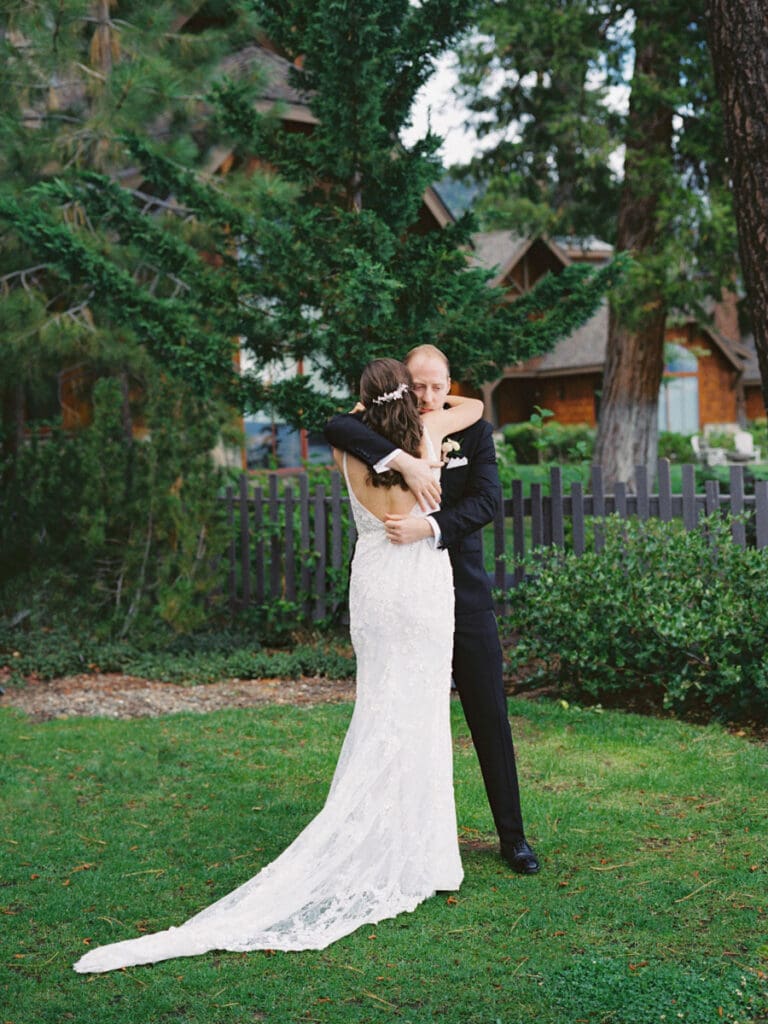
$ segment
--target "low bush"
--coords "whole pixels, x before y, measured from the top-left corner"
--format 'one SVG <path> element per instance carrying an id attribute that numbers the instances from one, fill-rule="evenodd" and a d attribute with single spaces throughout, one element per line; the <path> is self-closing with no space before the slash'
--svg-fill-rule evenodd
<path id="1" fill-rule="evenodd" d="M 699 529 L 687 533 L 680 522 L 628 521 L 609 516 L 604 525 L 605 550 L 580 557 L 554 549 L 536 550 L 527 566 L 527 582 L 508 593 L 509 607 L 503 628 L 519 637 L 511 653 L 513 669 L 533 662 L 541 666 L 534 678 L 556 683 L 561 693 L 617 706 L 653 706 L 684 714 L 703 714 L 727 720 L 768 722 L 768 617 L 765 613 L 765 589 L 768 572 L 768 551 L 737 547 L 730 536 L 731 521 L 716 516 L 701 521 Z"/>
<path id="2" fill-rule="evenodd" d="M 21 683 L 30 675 L 45 680 L 76 674 L 117 673 L 160 681 L 187 684 L 207 683 L 230 679 L 320 676 L 336 679 L 351 678 L 356 670 L 345 633 L 291 637 L 287 647 L 267 649 L 248 631 L 235 628 L 204 631 L 189 635 L 154 634 L 131 639 L 115 640 L 76 630 L 72 624 L 41 628 L 0 622 L 0 669 L 5 669 L 10 683 Z"/>
<path id="3" fill-rule="evenodd" d="M 668 459 L 672 462 L 682 464 L 695 462 L 695 455 L 691 443 L 691 435 L 687 435 L 673 432 L 661 431 L 658 437 L 658 457 Z"/>
<path id="4" fill-rule="evenodd" d="M 503 430 L 505 444 L 510 445 L 514 453 L 515 461 L 523 465 L 535 464 L 541 462 L 580 462 L 591 459 L 594 448 L 595 429 L 586 425 L 568 425 L 546 420 L 542 425 L 536 422 L 525 422 L 506 425 Z"/>

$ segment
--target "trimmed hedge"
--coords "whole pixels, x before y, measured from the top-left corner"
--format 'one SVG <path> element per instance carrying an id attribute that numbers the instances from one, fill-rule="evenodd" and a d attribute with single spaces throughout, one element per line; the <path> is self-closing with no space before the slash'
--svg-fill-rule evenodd
<path id="1" fill-rule="evenodd" d="M 680 522 L 628 521 L 609 516 L 604 525 L 605 550 L 580 557 L 554 549 L 537 550 L 527 566 L 527 582 L 508 593 L 509 610 L 504 619 L 504 630 L 519 637 L 510 657 L 513 669 L 535 662 L 541 667 L 528 681 L 555 683 L 563 695 L 626 707 L 659 707 L 683 715 L 696 714 L 728 720 L 768 723 L 768 618 L 765 597 L 768 574 L 768 550 L 738 547 L 731 538 L 730 520 L 718 516 L 702 520 L 698 529 L 687 533 Z"/>

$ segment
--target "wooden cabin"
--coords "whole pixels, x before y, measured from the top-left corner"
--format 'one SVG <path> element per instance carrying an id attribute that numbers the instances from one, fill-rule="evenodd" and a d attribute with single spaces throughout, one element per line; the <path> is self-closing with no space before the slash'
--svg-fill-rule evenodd
<path id="1" fill-rule="evenodd" d="M 713 322 L 705 325 L 690 317 L 670 317 L 666 331 L 666 366 L 659 399 L 659 428 L 686 434 L 696 433 L 709 424 L 743 424 L 748 420 L 765 416 L 756 364 L 748 340 L 739 337 L 735 298 L 727 294 L 713 307 Z M 486 417 L 496 426 L 528 420 L 537 406 L 551 410 L 557 423 L 597 425 L 608 335 L 608 306 L 604 303 L 589 321 L 561 341 L 548 353 L 505 368 L 502 378 L 482 386 Z M 507 230 L 474 235 L 474 263 L 496 271 L 491 282 L 508 289 L 510 302 L 530 289 L 546 271 L 557 273 L 572 262 L 588 262 L 598 267 L 612 257 L 612 246 L 598 240 L 522 238 Z"/>

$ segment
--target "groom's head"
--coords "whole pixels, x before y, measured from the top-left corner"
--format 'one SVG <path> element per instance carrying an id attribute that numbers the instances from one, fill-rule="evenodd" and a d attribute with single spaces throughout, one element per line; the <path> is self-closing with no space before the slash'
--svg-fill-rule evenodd
<path id="1" fill-rule="evenodd" d="M 425 412 L 434 411 L 442 408 L 450 387 L 450 373 L 448 359 L 436 346 L 425 344 L 416 347 L 407 353 L 404 360 L 411 374 L 413 381 L 413 388 L 419 404 L 420 411 Z"/>

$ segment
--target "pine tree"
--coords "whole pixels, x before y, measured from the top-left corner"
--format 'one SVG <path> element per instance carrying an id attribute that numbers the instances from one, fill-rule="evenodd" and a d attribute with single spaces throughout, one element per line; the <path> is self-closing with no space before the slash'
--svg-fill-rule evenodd
<path id="1" fill-rule="evenodd" d="M 484 170 L 491 179 L 493 200 L 503 189 L 498 168 L 512 167 L 507 200 L 508 214 L 525 222 L 525 203 L 534 201 L 539 224 L 554 230 L 592 234 L 596 224 L 621 252 L 630 252 L 635 263 L 621 286 L 613 294 L 596 455 L 609 480 L 632 480 L 635 465 L 655 467 L 658 396 L 663 370 L 664 324 L 671 309 L 703 315 L 704 302 L 735 274 L 735 238 L 724 176 L 720 118 L 705 41 L 702 4 L 694 0 L 617 4 L 578 0 L 535 0 L 498 4 L 488 0 L 481 26 L 494 37 L 481 54 L 465 53 L 465 82 L 479 90 L 487 68 L 504 74 L 497 108 L 496 93 L 475 102 L 486 119 L 486 132 L 504 130 L 506 138 L 478 160 L 476 170 Z M 607 88 L 621 83 L 630 91 L 629 112 L 623 117 L 604 108 Z M 620 181 L 607 171 L 607 151 L 620 142 L 625 149 L 624 172 Z M 519 128 L 521 140 L 507 142 Z"/>
<path id="2" fill-rule="evenodd" d="M 467 218 L 438 232 L 422 233 L 416 229 L 424 189 L 442 173 L 435 155 L 440 140 L 431 135 L 409 149 L 399 143 L 400 130 L 407 124 L 416 91 L 431 73 L 433 59 L 466 27 L 470 5 L 462 0 L 431 0 L 415 6 L 406 0 L 361 0 L 353 5 L 326 1 L 256 2 L 255 9 L 269 36 L 297 66 L 293 83 L 306 94 L 318 122 L 310 135 L 280 135 L 244 104 L 241 90 L 231 85 L 218 91 L 222 127 L 229 129 L 239 154 L 256 154 L 276 168 L 296 189 L 296 200 L 279 224 L 237 244 L 254 255 L 245 271 L 266 307 L 286 361 L 311 357 L 325 386 L 345 393 L 353 391 L 362 368 L 373 356 L 403 354 L 415 344 L 431 342 L 446 350 L 458 378 L 477 383 L 493 378 L 506 363 L 544 350 L 594 309 L 615 271 L 592 276 L 577 267 L 513 310 L 502 292 L 488 287 L 488 274 L 468 267 L 466 249 L 474 222 Z M 271 386 L 268 393 L 252 382 L 251 404 L 267 403 L 297 424 L 312 425 L 327 409 L 320 390 L 306 377 Z"/>
<path id="3" fill-rule="evenodd" d="M 79 464 L 86 479 L 70 510 L 71 536 L 91 554 L 77 569 L 119 613 L 123 633 L 147 606 L 177 624 L 194 621 L 209 559 L 189 538 L 181 545 L 181 508 L 199 538 L 208 537 L 215 483 L 206 490 L 203 466 L 214 434 L 234 409 L 269 409 L 296 426 L 316 426 L 337 405 L 332 389 L 348 398 L 366 361 L 431 340 L 446 350 L 459 376 L 477 382 L 494 377 L 506 362 L 542 351 L 589 316 L 616 275 L 616 268 L 594 275 L 581 266 L 544 281 L 528 299 L 510 308 L 502 292 L 488 287 L 488 274 L 469 267 L 466 250 L 471 220 L 425 234 L 417 229 L 423 191 L 439 173 L 434 136 L 407 150 L 397 139 L 418 88 L 431 72 L 431 60 L 466 26 L 469 4 L 463 0 L 364 0 L 348 5 L 332 0 L 206 4 L 193 15 L 194 5 L 66 0 L 39 5 L 12 4 L 6 13 L 0 103 L 4 186 L 0 193 L 0 276 L 5 289 L 0 306 L 0 376 L 11 383 L 9 407 L 18 409 L 19 383 L 32 381 L 42 366 L 82 357 L 102 376 L 115 378 L 94 390 L 97 419 Z M 305 93 L 317 121 L 311 132 L 286 132 L 275 112 L 261 111 L 258 75 L 222 75 L 218 58 L 253 38 L 252 10 L 271 40 L 296 64 L 293 84 Z M 152 440 L 148 446 L 133 443 L 133 385 L 138 383 Z M 231 172 L 214 180 L 205 170 L 208 149 L 225 141 L 229 147 Z M 268 370 L 311 358 L 314 374 L 269 381 Z M 45 529 L 24 536 L 31 556 L 54 557 Z M 232 366 L 236 338 L 251 356 L 252 369 L 239 377 Z M 38 509 L 7 506 L 9 529 L 37 518 Z M 109 468 L 93 461 L 100 437 L 111 453 Z M 115 477 L 123 481 L 117 505 L 106 498 Z M 183 430 L 184 408 L 194 411 L 197 430 Z M 15 464 L 31 468 L 16 436 Z"/>

